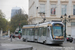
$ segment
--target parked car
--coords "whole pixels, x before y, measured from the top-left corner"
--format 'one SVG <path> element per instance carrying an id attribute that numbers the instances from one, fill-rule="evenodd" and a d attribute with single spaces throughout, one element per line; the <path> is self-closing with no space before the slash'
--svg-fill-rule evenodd
<path id="1" fill-rule="evenodd" d="M 69 36 L 67 36 L 67 41 L 72 42 L 73 41 L 73 37 Z"/>
<path id="2" fill-rule="evenodd" d="M 20 39 L 21 37 L 21 36 L 17 31 L 16 33 L 15 31 L 14 36 Z"/>

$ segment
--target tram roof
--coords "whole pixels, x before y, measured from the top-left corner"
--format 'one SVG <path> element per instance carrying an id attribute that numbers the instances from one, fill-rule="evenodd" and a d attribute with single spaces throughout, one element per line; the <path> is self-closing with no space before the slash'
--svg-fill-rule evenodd
<path id="1" fill-rule="evenodd" d="M 23 25 L 23 28 L 34 28 L 35 25 Z"/>
<path id="2" fill-rule="evenodd" d="M 61 22 L 46 22 L 44 23 L 31 25 L 23 25 L 23 28 L 33 28 L 36 27 L 34 28 L 40 27 L 44 27 L 51 26 L 55 23 L 59 23 L 63 25 L 65 25 Z"/>
<path id="3" fill-rule="evenodd" d="M 61 22 L 44 22 L 46 23 L 42 23 L 38 25 L 46 25 L 50 24 L 53 25 L 55 23 L 59 23 L 63 25 L 65 25 Z"/>

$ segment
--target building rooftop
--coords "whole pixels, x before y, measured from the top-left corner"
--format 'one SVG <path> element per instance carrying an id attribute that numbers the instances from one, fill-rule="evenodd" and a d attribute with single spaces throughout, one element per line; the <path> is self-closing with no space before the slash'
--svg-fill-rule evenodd
<path id="1" fill-rule="evenodd" d="M 22 9 L 19 7 L 14 7 L 11 9 Z"/>

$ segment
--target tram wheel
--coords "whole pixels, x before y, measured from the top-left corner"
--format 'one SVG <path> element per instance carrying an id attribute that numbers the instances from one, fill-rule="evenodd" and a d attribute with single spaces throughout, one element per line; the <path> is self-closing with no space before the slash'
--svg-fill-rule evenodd
<path id="1" fill-rule="evenodd" d="M 72 41 L 69 42 L 72 43 Z"/>
<path id="2" fill-rule="evenodd" d="M 27 42 L 28 42 L 27 38 L 26 41 Z"/>
<path id="3" fill-rule="evenodd" d="M 23 40 L 22 38 L 23 42 L 27 41 L 23 38 Z"/>
<path id="4" fill-rule="evenodd" d="M 43 44 L 46 44 L 46 41 L 43 41 Z"/>
<path id="5" fill-rule="evenodd" d="M 37 43 L 38 42 L 37 39 L 33 40 Z"/>

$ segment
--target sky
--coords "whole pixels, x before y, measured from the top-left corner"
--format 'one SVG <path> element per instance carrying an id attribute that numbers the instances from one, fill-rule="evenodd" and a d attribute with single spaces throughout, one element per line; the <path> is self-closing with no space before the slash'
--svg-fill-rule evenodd
<path id="1" fill-rule="evenodd" d="M 28 13 L 28 9 L 29 5 L 28 0 L 0 0 L 0 10 L 2 10 L 2 11 L 5 15 L 5 17 L 9 22 L 11 18 L 11 9 L 14 7 L 20 7 L 27 15 Z"/>

